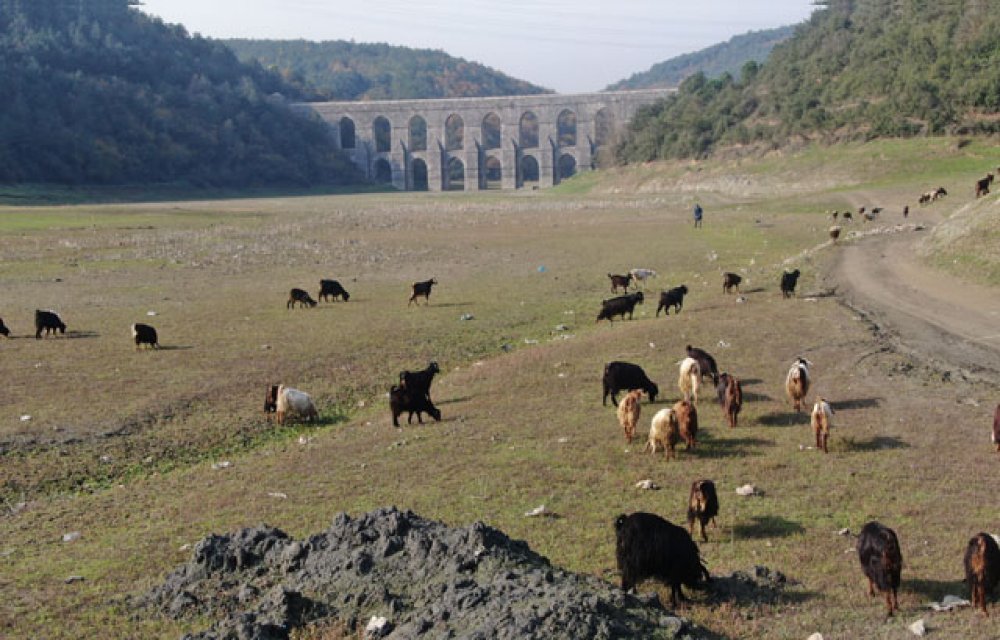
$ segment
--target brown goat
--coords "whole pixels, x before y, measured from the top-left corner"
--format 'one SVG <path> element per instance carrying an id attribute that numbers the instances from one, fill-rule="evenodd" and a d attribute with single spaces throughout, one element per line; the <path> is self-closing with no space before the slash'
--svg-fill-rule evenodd
<path id="1" fill-rule="evenodd" d="M 627 293 L 629 287 L 632 282 L 633 277 L 631 273 L 624 275 L 618 275 L 607 273 L 608 276 L 611 282 L 611 291 L 616 294 L 619 286 Z"/>
<path id="2" fill-rule="evenodd" d="M 724 412 L 726 416 L 730 428 L 735 428 L 738 424 L 738 414 L 740 413 L 742 405 L 742 389 L 740 380 L 734 376 L 727 373 L 720 374 L 720 387 L 724 386 L 721 394 Z"/>
<path id="3" fill-rule="evenodd" d="M 825 453 L 829 453 L 827 447 L 833 411 L 829 404 L 824 398 L 820 397 L 815 403 L 811 415 L 811 424 L 815 434 L 816 443 L 816 447 Z"/>
<path id="4" fill-rule="evenodd" d="M 989 195 L 989 186 L 994 180 L 994 176 L 992 173 L 988 173 L 986 177 L 977 181 L 975 189 L 975 197 L 978 198 L 983 195 Z"/>
<path id="5" fill-rule="evenodd" d="M 636 426 L 640 417 L 641 409 L 640 399 L 643 392 L 641 389 L 635 389 L 628 392 L 620 402 L 617 411 L 618 420 L 623 429 L 626 441 L 631 444 L 635 434 Z"/>
<path id="6" fill-rule="evenodd" d="M 966 581 L 970 588 L 973 609 L 980 608 L 985 615 L 989 615 L 986 606 L 986 598 L 1000 582 L 1000 546 L 994 537 L 986 533 L 979 533 L 969 541 L 964 558 Z"/>
<path id="7" fill-rule="evenodd" d="M 998 404 L 995 411 L 993 427 L 992 438 L 993 443 L 996 445 L 997 452 L 1000 453 L 1000 404 Z"/>
<path id="8" fill-rule="evenodd" d="M 680 437 L 684 440 L 689 450 L 695 448 L 697 444 L 698 418 L 697 410 L 693 404 L 686 400 L 681 400 L 673 405 L 673 412 L 676 418 L 679 430 Z"/>
<path id="9" fill-rule="evenodd" d="M 715 486 L 712 480 L 696 480 L 692 485 L 689 499 L 688 516 L 689 533 L 693 536 L 694 522 L 699 521 L 701 534 L 703 541 L 707 541 L 707 536 L 705 532 L 705 526 L 710 521 L 716 527 L 715 518 L 719 511 L 719 504 Z"/>

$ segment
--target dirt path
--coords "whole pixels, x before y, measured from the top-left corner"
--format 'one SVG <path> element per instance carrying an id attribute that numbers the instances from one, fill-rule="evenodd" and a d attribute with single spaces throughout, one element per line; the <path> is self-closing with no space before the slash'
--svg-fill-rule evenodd
<path id="1" fill-rule="evenodd" d="M 923 265 L 916 257 L 914 248 L 927 231 L 869 238 L 843 247 L 832 273 L 840 294 L 846 303 L 862 312 L 886 332 L 897 348 L 928 360 L 938 368 L 959 371 L 970 378 L 984 378 L 995 382 L 1000 380 L 1000 295 L 996 290 L 963 282 Z"/>

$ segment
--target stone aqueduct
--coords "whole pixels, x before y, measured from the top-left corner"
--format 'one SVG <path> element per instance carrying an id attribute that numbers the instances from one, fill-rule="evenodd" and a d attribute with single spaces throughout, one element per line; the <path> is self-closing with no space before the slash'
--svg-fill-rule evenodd
<path id="1" fill-rule="evenodd" d="M 597 149 L 611 141 L 615 131 L 629 121 L 638 108 L 667 96 L 667 89 L 570 95 L 552 94 L 501 97 L 360 102 L 330 102 L 301 105 L 318 113 L 333 129 L 335 143 L 350 156 L 355 164 L 372 180 L 392 184 L 400 190 L 479 190 L 491 188 L 516 189 L 528 186 L 550 187 L 580 170 L 591 169 Z"/>

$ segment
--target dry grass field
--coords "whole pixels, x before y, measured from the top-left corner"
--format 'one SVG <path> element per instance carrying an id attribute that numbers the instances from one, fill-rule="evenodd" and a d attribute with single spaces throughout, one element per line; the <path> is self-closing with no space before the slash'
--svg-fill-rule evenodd
<path id="1" fill-rule="evenodd" d="M 526 542 L 559 566 L 616 580 L 612 521 L 620 513 L 644 509 L 681 523 L 692 480 L 712 477 L 720 491 L 721 513 L 701 551 L 713 574 L 765 564 L 793 580 L 781 602 L 719 601 L 700 593 L 679 612 L 719 638 L 754 638 L 907 638 L 907 625 L 922 616 L 935 638 L 1000 638 L 1000 604 L 988 620 L 970 610 L 932 614 L 926 604 L 949 593 L 968 597 L 961 566 L 965 543 L 977 531 L 1000 531 L 1000 474 L 986 431 L 999 394 L 994 384 L 963 381 L 889 348 L 879 331 L 831 297 L 805 297 L 829 288 L 827 273 L 839 247 L 813 249 L 827 240 L 825 211 L 869 201 L 894 213 L 926 188 L 944 184 L 957 195 L 910 218 L 941 216 L 971 200 L 961 187 L 998 155 L 994 146 L 939 140 L 874 144 L 775 160 L 692 165 L 657 165 L 582 177 L 548 193 L 336 196 L 0 209 L 0 314 L 13 336 L 0 342 L 0 511 L 0 638 L 171 638 L 206 627 L 204 620 L 177 622 L 133 610 L 128 599 L 160 581 L 204 535 L 265 522 L 300 537 L 326 526 L 336 513 L 393 504 L 456 525 L 482 520 Z M 677 364 L 687 343 L 701 346 L 744 382 L 745 402 L 738 429 L 729 429 L 710 389 L 699 404 L 701 446 L 671 462 L 643 452 L 641 439 L 655 410 L 677 400 Z M 904 558 L 901 615 L 886 621 L 881 599 L 870 599 L 849 536 L 872 518 L 897 530 Z M 601 369 L 611 359 L 641 364 L 662 389 L 655 406 L 644 402 L 638 442 L 626 446 L 612 408 L 601 406 Z M 393 428 L 385 394 L 400 370 L 421 368 L 432 358 L 443 367 L 432 391 L 443 421 Z M 814 387 L 836 410 L 829 455 L 815 451 L 807 414 L 794 414 L 782 391 L 785 370 L 800 354 L 814 363 Z M 633 321 L 594 324 L 600 301 L 611 296 L 606 274 L 643 266 L 659 271 Z M 310 392 L 320 405 L 320 423 L 276 426 L 261 415 L 265 386 L 279 381 Z M 351 294 L 351 300 L 290 311 L 284 306 L 291 286 L 317 292 L 319 278 L 337 278 Z M 681 314 L 654 318 L 658 290 L 683 283 L 691 289 Z M 34 340 L 33 311 L 55 308 L 69 326 L 64 336 Z M 128 328 L 134 321 L 156 325 L 163 349 L 135 351 Z M 777 285 L 786 257 L 803 272 L 797 299 L 782 300 Z M 429 304 L 408 307 L 409 282 L 437 278 Z M 721 292 L 721 271 L 743 271 L 745 303 Z M 695 197 L 707 209 L 704 229 L 692 230 L 688 216 Z M 523 513 L 543 503 L 557 518 L 526 518 Z M 753 482 L 763 495 L 739 498 L 735 488 Z M 663 489 L 643 492 L 633 485 L 648 477 Z"/>

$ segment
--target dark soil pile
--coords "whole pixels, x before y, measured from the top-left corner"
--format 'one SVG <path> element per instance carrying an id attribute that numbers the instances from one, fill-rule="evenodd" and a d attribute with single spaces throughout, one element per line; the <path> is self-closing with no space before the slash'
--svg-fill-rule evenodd
<path id="1" fill-rule="evenodd" d="M 321 619 L 336 619 L 363 630 L 373 616 L 386 617 L 386 623 L 368 637 L 395 638 L 537 639 L 691 638 L 692 629 L 688 623 L 663 611 L 655 594 L 640 596 L 625 594 L 616 586 L 592 576 L 580 575 L 556 568 L 525 544 L 479 522 L 463 528 L 453 528 L 389 507 L 354 518 L 344 514 L 337 515 L 329 529 L 298 542 L 276 528 L 248 528 L 231 535 L 210 535 L 197 544 L 191 561 L 175 570 L 166 580 L 141 598 L 143 606 L 174 618 L 204 616 L 217 621 L 211 628 L 190 638 L 228 640 L 287 638 L 292 629 Z"/>

